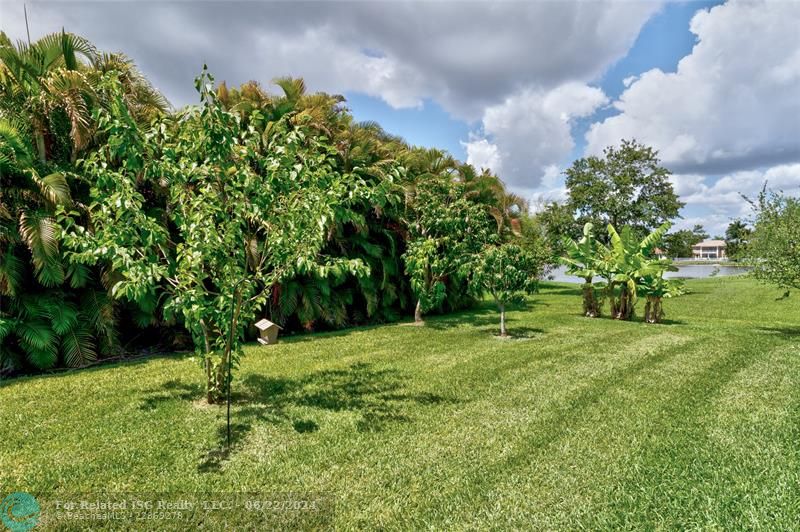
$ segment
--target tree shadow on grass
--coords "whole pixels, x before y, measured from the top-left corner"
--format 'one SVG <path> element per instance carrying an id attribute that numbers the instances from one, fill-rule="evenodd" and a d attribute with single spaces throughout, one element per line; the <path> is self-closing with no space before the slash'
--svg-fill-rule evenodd
<path id="1" fill-rule="evenodd" d="M 540 289 L 542 295 L 548 295 L 571 296 L 582 297 L 583 294 L 582 289 L 580 284 L 575 284 L 574 287 L 570 286 L 542 286 Z"/>
<path id="2" fill-rule="evenodd" d="M 681 325 L 686 325 L 687 323 L 686 321 L 666 318 L 662 318 L 662 320 L 657 324 L 647 324 L 650 325 L 672 326 Z M 644 322 L 643 318 L 641 321 Z"/>
<path id="3" fill-rule="evenodd" d="M 533 340 L 541 336 L 546 333 L 543 329 L 531 327 L 517 327 L 512 325 L 507 327 L 507 332 L 511 340 Z M 497 331 L 499 334 L 499 326 Z"/>
<path id="4" fill-rule="evenodd" d="M 425 327 L 436 330 L 448 330 L 448 329 L 469 327 L 474 328 L 484 328 L 496 325 L 499 327 L 500 320 L 498 312 L 486 312 L 479 314 L 471 313 L 458 316 L 450 316 L 425 320 Z"/>
<path id="5" fill-rule="evenodd" d="M 200 383 L 186 383 L 176 379 L 165 382 L 161 389 L 150 390 L 140 405 L 140 410 L 151 411 L 156 410 L 161 404 L 174 401 L 195 401 L 203 398 L 203 388 Z"/>
<path id="6" fill-rule="evenodd" d="M 336 412 L 349 411 L 361 415 L 355 427 L 361 432 L 381 431 L 389 423 L 410 420 L 405 411 L 410 404 L 433 405 L 453 401 L 440 395 L 424 392 L 411 393 L 405 389 L 406 379 L 402 373 L 392 368 L 376 369 L 368 363 L 357 363 L 346 368 L 319 371 L 298 379 L 273 378 L 262 375 L 250 375 L 243 380 L 241 390 L 235 396 L 237 406 L 242 405 L 238 412 L 252 418 L 280 424 L 290 422 L 297 432 L 310 432 L 314 425 L 309 420 L 293 419 L 289 411 L 296 407 L 306 407 Z"/>
<path id="7" fill-rule="evenodd" d="M 800 327 L 756 327 L 755 330 L 761 333 L 766 334 L 779 335 L 784 337 L 788 339 L 792 339 L 796 337 L 800 336 Z"/>
<path id="8" fill-rule="evenodd" d="M 345 337 L 355 333 L 363 332 L 377 329 L 387 324 L 379 323 L 378 324 L 360 325 L 349 327 L 344 329 L 327 331 L 303 332 L 298 332 L 280 336 L 280 341 L 288 343 L 296 343 L 320 340 L 320 339 L 331 338 Z"/>
<path id="9" fill-rule="evenodd" d="M 428 392 L 413 392 L 406 389 L 407 377 L 398 370 L 391 368 L 376 368 L 366 363 L 358 363 L 345 368 L 319 371 L 296 379 L 251 374 L 232 386 L 232 416 L 231 447 L 227 446 L 227 428 L 224 423 L 218 428 L 216 445 L 205 454 L 198 467 L 199 472 L 217 472 L 256 424 L 266 423 L 292 428 L 296 433 L 305 434 L 319 431 L 320 427 L 310 413 L 300 417 L 294 412 L 299 407 L 331 412 L 350 412 L 357 415 L 355 429 L 359 432 L 379 432 L 392 424 L 410 421 L 409 408 L 414 405 L 430 406 L 455 403 L 455 399 Z M 141 409 L 152 410 L 164 401 L 195 401 L 202 398 L 202 388 L 198 385 L 169 380 L 161 390 L 155 390 L 142 402 Z"/>
<path id="10" fill-rule="evenodd" d="M 499 330 L 500 322 L 500 312 L 494 304 L 486 303 L 480 307 L 469 311 L 462 311 L 440 316 L 436 316 L 426 319 L 424 326 L 436 330 L 446 330 L 454 328 L 471 327 L 490 330 L 493 326 Z M 514 317 L 515 313 L 528 311 L 537 306 L 547 306 L 547 303 L 534 299 L 523 305 L 512 306 L 506 310 L 506 323 L 511 324 L 520 320 Z M 513 325 L 509 325 L 510 330 Z"/>

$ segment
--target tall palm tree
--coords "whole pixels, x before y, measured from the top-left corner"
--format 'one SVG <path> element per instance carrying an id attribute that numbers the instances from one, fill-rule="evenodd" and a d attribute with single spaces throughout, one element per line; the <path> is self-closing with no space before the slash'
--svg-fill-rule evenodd
<path id="1" fill-rule="evenodd" d="M 464 184 L 466 196 L 478 203 L 486 206 L 487 211 L 495 220 L 500 235 L 509 230 L 516 232 L 518 231 L 513 220 L 518 220 L 521 215 L 528 210 L 528 204 L 523 198 L 508 191 L 504 183 L 495 175 L 484 168 L 479 174 L 472 165 L 466 163 L 458 165 L 457 169 L 458 175 L 458 180 Z"/>
<path id="2" fill-rule="evenodd" d="M 73 143 L 73 152 L 84 148 L 90 139 L 90 103 L 94 95 L 93 89 L 82 71 L 88 67 L 82 60 L 91 62 L 97 59 L 97 53 L 93 45 L 86 39 L 63 31 L 47 35 L 30 45 L 19 41 L 15 46 L 4 32 L 0 32 L 0 93 L 2 102 L 0 109 L 4 116 L 29 123 L 41 164 L 47 161 L 55 141 L 52 129 L 52 115 L 57 109 L 65 114 L 70 124 L 69 133 Z"/>

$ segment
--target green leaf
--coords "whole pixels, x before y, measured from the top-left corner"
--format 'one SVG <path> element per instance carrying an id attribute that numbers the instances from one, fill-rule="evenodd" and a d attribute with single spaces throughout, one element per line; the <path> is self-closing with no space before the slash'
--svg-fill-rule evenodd
<path id="1" fill-rule="evenodd" d="M 21 287 L 24 265 L 22 261 L 15 254 L 13 248 L 9 247 L 0 258 L 0 294 L 10 296 L 17 295 Z"/>
<path id="2" fill-rule="evenodd" d="M 37 350 L 47 350 L 51 349 L 55 350 L 57 338 L 49 324 L 42 321 L 32 320 L 25 320 L 18 323 L 15 331 L 20 340 L 21 344 L 26 351 Z"/>
<path id="3" fill-rule="evenodd" d="M 51 320 L 51 328 L 59 335 L 64 335 L 77 324 L 78 318 L 78 313 L 77 308 L 74 304 L 66 302 L 62 302 L 59 304 L 50 306 L 48 309 Z"/>
<path id="4" fill-rule="evenodd" d="M 62 351 L 66 364 L 71 367 L 82 367 L 87 365 L 97 359 L 97 354 L 91 333 L 85 325 L 79 325 L 68 330 L 62 337 Z"/>

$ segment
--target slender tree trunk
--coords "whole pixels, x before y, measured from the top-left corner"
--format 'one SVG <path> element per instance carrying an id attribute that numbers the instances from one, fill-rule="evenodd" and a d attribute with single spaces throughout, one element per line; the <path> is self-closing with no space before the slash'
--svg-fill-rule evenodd
<path id="1" fill-rule="evenodd" d="M 423 323 L 422 314 L 421 299 L 418 299 L 417 303 L 416 304 L 414 316 L 415 322 L 415 324 L 420 325 Z"/>
<path id="2" fill-rule="evenodd" d="M 46 149 L 44 136 L 41 131 L 37 128 L 34 133 L 35 141 L 38 155 L 39 159 L 42 164 L 46 163 Z"/>
<path id="3" fill-rule="evenodd" d="M 505 307 L 504 303 L 499 305 L 500 313 L 500 337 L 508 337 L 507 333 L 505 321 Z"/>
<path id="4" fill-rule="evenodd" d="M 206 382 L 206 397 L 208 404 L 214 404 L 215 402 L 214 386 L 213 363 L 211 355 L 207 349 L 205 358 Z"/>
<path id="5" fill-rule="evenodd" d="M 239 315 L 241 311 L 242 298 L 240 292 L 234 303 L 235 307 L 231 328 L 226 346 L 226 349 L 223 361 L 217 369 L 217 389 L 221 395 L 229 392 L 228 388 L 231 384 L 228 379 L 229 370 L 232 364 L 233 339 L 237 332 Z"/>
<path id="6" fill-rule="evenodd" d="M 201 319 L 200 323 L 203 333 L 204 340 L 205 356 L 206 388 L 206 397 L 208 404 L 212 404 L 216 403 L 215 383 L 215 378 L 209 334 L 206 324 Z"/>

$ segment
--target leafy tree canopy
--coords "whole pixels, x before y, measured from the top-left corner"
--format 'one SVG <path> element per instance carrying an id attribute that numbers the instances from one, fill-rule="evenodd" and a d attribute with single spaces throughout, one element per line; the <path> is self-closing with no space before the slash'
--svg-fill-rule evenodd
<path id="1" fill-rule="evenodd" d="M 93 180 L 92 227 L 83 227 L 67 212 L 62 217 L 67 228 L 64 240 L 73 251 L 70 258 L 81 265 L 105 261 L 119 277 L 111 291 L 115 296 L 143 304 L 161 289 L 166 293 L 165 314 L 176 316 L 192 334 L 198 354 L 204 358 L 208 380 L 208 400 L 213 403 L 220 395 L 227 366 L 236 363 L 243 321 L 252 322 L 274 284 L 294 275 L 312 272 L 326 276 L 329 269 L 362 269 L 361 261 L 324 261 L 318 256 L 325 242 L 328 221 L 335 215 L 335 207 L 347 199 L 344 186 L 344 178 L 334 167 L 335 151 L 320 137 L 309 135 L 305 125 L 292 123 L 288 115 L 272 125 L 266 137 L 242 126 L 239 117 L 224 110 L 214 95 L 212 79 L 204 73 L 196 82 L 204 106 L 160 122 L 147 135 L 138 132 L 119 93 L 119 81 L 110 74 L 104 86 L 117 96 L 110 112 L 101 111 L 100 123 L 109 136 L 110 150 L 98 152 L 83 165 Z M 175 231 L 170 235 L 159 219 L 164 213 L 147 211 L 137 185 L 142 178 L 154 180 L 166 196 L 166 213 Z"/>
<path id="2" fill-rule="evenodd" d="M 474 202 L 464 194 L 464 185 L 445 176 L 430 174 L 417 182 L 414 191 L 409 198 L 407 211 L 408 239 L 404 260 L 414 293 L 418 300 L 414 320 L 421 323 L 421 314 L 439 305 L 446 296 L 446 281 L 449 277 L 458 276 L 465 278 L 474 257 L 486 243 L 497 239 L 497 235 L 484 208 L 479 204 Z"/>
<path id="3" fill-rule="evenodd" d="M 672 232 L 664 236 L 663 243 L 663 247 L 666 255 L 672 258 L 682 257 L 680 258 L 692 257 L 693 253 L 693 246 L 709 237 L 702 225 L 696 224 L 691 230 L 687 229 Z"/>
<path id="4" fill-rule="evenodd" d="M 684 204 L 680 202 L 669 180 L 671 173 L 661 165 L 655 150 L 635 141 L 624 140 L 620 147 L 606 147 L 603 157 L 591 156 L 576 160 L 566 172 L 566 185 L 569 196 L 568 204 L 575 216 L 579 227 L 588 222 L 602 227 L 610 224 L 616 227 L 628 226 L 638 234 L 643 235 L 664 223 L 679 216 L 679 210 Z"/>
<path id="5" fill-rule="evenodd" d="M 728 226 L 725 233 L 726 251 L 728 257 L 736 259 L 745 254 L 747 245 L 751 236 L 752 231 L 744 221 L 740 219 L 734 219 Z"/>
<path id="6" fill-rule="evenodd" d="M 753 268 L 752 273 L 757 279 L 786 289 L 786 295 L 793 289 L 800 289 L 800 198 L 791 197 L 763 190 L 754 204 L 756 211 L 754 229 L 746 248 L 746 256 Z"/>

